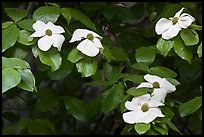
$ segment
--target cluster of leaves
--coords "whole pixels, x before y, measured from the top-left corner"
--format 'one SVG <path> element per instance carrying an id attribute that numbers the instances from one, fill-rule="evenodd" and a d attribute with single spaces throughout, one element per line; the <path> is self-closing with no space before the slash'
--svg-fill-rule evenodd
<path id="1" fill-rule="evenodd" d="M 106 2 L 58 3 L 40 3 L 27 2 L 14 4 L 3 3 L 2 42 L 2 89 L 3 109 L 2 113 L 3 129 L 3 134 L 116 134 L 138 134 L 157 135 L 180 134 L 201 134 L 202 106 L 202 99 L 201 95 L 202 89 L 202 34 L 198 25 L 202 24 L 202 8 L 199 3 L 138 3 L 134 3 L 130 6 L 131 3 Z M 177 87 L 176 92 L 168 95 L 165 102 L 165 106 L 161 107 L 162 112 L 166 118 L 158 118 L 152 123 L 146 124 L 138 123 L 134 125 L 125 124 L 122 118 L 122 114 L 125 110 L 124 102 L 134 97 L 150 92 L 148 88 L 135 89 L 134 87 L 144 81 L 144 74 L 151 74 L 166 78 L 166 79 Z M 44 52 L 37 48 L 37 38 L 30 42 L 29 37 L 34 31 L 32 25 L 36 20 L 40 20 L 46 23 L 50 21 L 61 26 L 65 29 L 65 41 L 60 52 L 56 48 L 52 47 L 49 51 Z M 187 7 L 189 13 L 195 17 L 196 21 L 190 28 L 181 30 L 178 36 L 170 40 L 165 40 L 156 35 L 154 28 L 157 21 L 162 17 L 171 17 L 182 7 Z M 102 36 L 102 44 L 104 48 L 103 52 L 95 57 L 88 57 L 76 49 L 76 43 L 69 44 L 72 32 L 78 28 L 85 28 L 96 32 Z M 22 8 L 18 8 L 15 6 L 24 7 L 28 6 L 28 9 Z"/>

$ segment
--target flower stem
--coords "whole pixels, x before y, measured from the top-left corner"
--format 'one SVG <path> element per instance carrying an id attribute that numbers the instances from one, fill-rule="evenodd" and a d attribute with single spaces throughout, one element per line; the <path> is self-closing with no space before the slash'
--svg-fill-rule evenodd
<path id="1" fill-rule="evenodd" d="M 202 26 L 197 25 L 193 24 L 191 24 L 190 28 L 192 28 L 198 30 L 202 30 Z"/>

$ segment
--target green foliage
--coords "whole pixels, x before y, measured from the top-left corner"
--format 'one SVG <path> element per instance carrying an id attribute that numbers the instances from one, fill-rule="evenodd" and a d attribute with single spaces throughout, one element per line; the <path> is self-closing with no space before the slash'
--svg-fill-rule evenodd
<path id="1" fill-rule="evenodd" d="M 28 12 L 29 11 L 21 9 L 13 8 L 5 8 L 5 11 L 10 18 L 15 22 L 17 22 L 27 16 Z"/>
<path id="2" fill-rule="evenodd" d="M 136 125 L 135 123 L 134 129 L 135 127 L 135 131 L 139 134 L 144 134 L 145 133 L 150 129 L 151 125 L 148 123 L 149 124 L 141 123 L 137 123 Z"/>

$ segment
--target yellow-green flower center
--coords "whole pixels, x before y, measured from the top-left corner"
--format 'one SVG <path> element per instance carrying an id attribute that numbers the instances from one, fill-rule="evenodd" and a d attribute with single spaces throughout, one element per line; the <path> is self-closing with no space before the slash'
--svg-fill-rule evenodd
<path id="1" fill-rule="evenodd" d="M 89 34 L 87 34 L 86 38 L 92 41 L 94 37 L 90 32 Z"/>
<path id="2" fill-rule="evenodd" d="M 179 18 L 177 17 L 173 17 L 172 22 L 173 26 L 174 25 L 178 22 Z"/>
<path id="3" fill-rule="evenodd" d="M 160 84 L 158 82 L 154 82 L 153 84 L 153 88 L 160 88 Z"/>
<path id="4" fill-rule="evenodd" d="M 141 109 L 143 112 L 147 112 L 149 109 L 149 107 L 147 103 L 144 103 L 141 108 Z"/>
<path id="5" fill-rule="evenodd" d="M 51 36 L 52 35 L 52 31 L 49 29 L 48 29 L 45 31 L 46 35 Z"/>

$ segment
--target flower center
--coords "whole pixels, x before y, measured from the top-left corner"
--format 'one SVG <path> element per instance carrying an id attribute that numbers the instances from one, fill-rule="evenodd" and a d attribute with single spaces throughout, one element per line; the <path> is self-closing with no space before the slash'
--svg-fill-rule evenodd
<path id="1" fill-rule="evenodd" d="M 149 109 L 149 107 L 147 103 L 144 103 L 141 108 L 141 109 L 143 112 L 147 112 Z"/>
<path id="2" fill-rule="evenodd" d="M 93 36 L 90 32 L 89 34 L 87 34 L 86 38 L 92 41 L 94 37 Z"/>
<path id="3" fill-rule="evenodd" d="M 45 31 L 46 35 L 51 36 L 52 35 L 52 31 L 49 29 L 48 29 Z"/>
<path id="4" fill-rule="evenodd" d="M 178 22 L 179 18 L 177 17 L 173 17 L 172 22 L 173 26 L 174 25 Z"/>
<path id="5" fill-rule="evenodd" d="M 153 88 L 160 88 L 160 84 L 158 82 L 154 82 L 153 84 Z"/>

